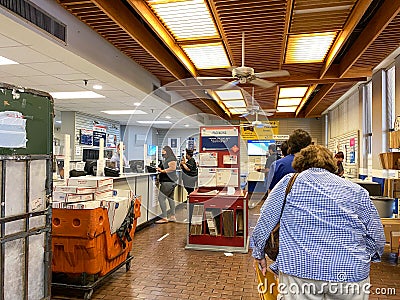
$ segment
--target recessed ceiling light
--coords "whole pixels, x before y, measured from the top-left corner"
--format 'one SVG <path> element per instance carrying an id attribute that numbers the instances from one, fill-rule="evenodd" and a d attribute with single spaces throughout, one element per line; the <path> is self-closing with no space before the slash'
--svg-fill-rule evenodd
<path id="1" fill-rule="evenodd" d="M 242 90 L 236 89 L 238 90 L 216 90 L 215 92 L 222 101 L 231 100 L 239 100 L 243 99 L 243 95 L 241 91 Z"/>
<path id="2" fill-rule="evenodd" d="M 61 124 L 63 122 L 60 120 L 56 120 L 55 123 Z"/>
<path id="3" fill-rule="evenodd" d="M 279 107 L 278 105 L 277 110 L 278 114 L 280 112 L 295 112 L 297 108 L 297 106 L 287 106 Z"/>
<path id="4" fill-rule="evenodd" d="M 277 98 L 300 98 L 304 97 L 305 94 L 308 88 L 309 87 L 290 87 L 286 88 L 280 88 L 279 93 L 279 97 Z"/>
<path id="5" fill-rule="evenodd" d="M 103 113 L 117 115 L 124 115 L 128 114 L 141 115 L 147 114 L 147 113 L 141 110 L 108 110 L 106 111 L 102 111 Z"/>
<path id="6" fill-rule="evenodd" d="M 144 124 L 171 124 L 171 122 L 169 121 L 136 121 L 137 123 Z"/>
<path id="7" fill-rule="evenodd" d="M 142 104 L 140 102 L 136 102 L 135 101 L 134 106 L 140 106 Z"/>
<path id="8" fill-rule="evenodd" d="M 225 68 L 230 66 L 229 60 L 226 53 L 224 48 L 221 42 L 216 43 L 205 44 L 187 45 L 181 45 L 182 48 L 186 53 L 197 69 L 204 69 Z"/>
<path id="9" fill-rule="evenodd" d="M 327 32 L 323 33 L 315 33 L 309 34 L 289 35 L 285 58 L 285 63 L 304 63 L 323 62 L 327 53 L 331 46 L 336 36 L 336 32 Z"/>
<path id="10" fill-rule="evenodd" d="M 214 38 L 219 37 L 219 35 L 211 14 L 205 0 L 167 0 L 169 1 L 147 0 L 148 3 L 172 34 L 176 40 L 200 38 Z"/>
<path id="11" fill-rule="evenodd" d="M 237 100 L 235 101 L 223 101 L 223 102 L 227 108 L 242 108 L 246 107 L 246 102 L 245 104 L 244 100 Z"/>
<path id="12" fill-rule="evenodd" d="M 188 127 L 189 127 L 189 124 L 186 124 L 183 126 Z"/>
<path id="13" fill-rule="evenodd" d="M 283 99 L 278 99 L 278 106 L 295 106 L 299 105 L 302 99 L 303 98 L 281 98 Z"/>
<path id="14" fill-rule="evenodd" d="M 8 65 L 19 64 L 19 63 L 9 59 L 2 56 L 0 56 L 0 65 Z"/>
<path id="15" fill-rule="evenodd" d="M 229 111 L 233 114 L 243 114 L 248 112 L 247 109 L 243 108 L 236 108 L 232 109 L 229 109 Z"/>
<path id="16" fill-rule="evenodd" d="M 105 96 L 99 94 L 92 91 L 79 91 L 77 92 L 52 92 L 50 93 L 53 98 L 58 99 L 81 99 L 100 98 L 105 98 Z"/>
<path id="17" fill-rule="evenodd" d="M 171 119 L 171 116 L 167 115 L 169 116 L 165 116 L 166 119 Z"/>
<path id="18" fill-rule="evenodd" d="M 103 88 L 102 85 L 96 84 L 94 86 L 93 84 L 93 89 L 100 90 Z"/>

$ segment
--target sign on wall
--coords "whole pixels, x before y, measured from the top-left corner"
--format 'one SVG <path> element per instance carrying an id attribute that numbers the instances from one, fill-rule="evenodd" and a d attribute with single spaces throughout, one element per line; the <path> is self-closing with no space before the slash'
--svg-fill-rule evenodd
<path id="1" fill-rule="evenodd" d="M 272 139 L 274 135 L 278 135 L 279 133 L 279 121 L 265 121 L 267 122 L 262 122 L 262 126 L 255 126 L 249 123 L 247 123 L 241 124 L 241 136 L 243 140 Z"/>
<path id="2" fill-rule="evenodd" d="M 206 128 L 202 128 L 201 136 L 202 148 L 203 151 L 210 150 L 229 150 L 235 152 L 239 151 L 239 133 L 236 127 L 232 128 L 214 127 L 208 127 Z"/>

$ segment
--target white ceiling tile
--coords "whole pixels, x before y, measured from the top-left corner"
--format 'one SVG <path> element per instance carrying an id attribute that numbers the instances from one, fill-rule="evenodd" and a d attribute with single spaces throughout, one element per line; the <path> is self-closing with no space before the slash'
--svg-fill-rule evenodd
<path id="1" fill-rule="evenodd" d="M 48 75 L 44 75 L 42 76 L 36 76 L 32 77 L 32 81 L 39 85 L 45 85 L 49 86 L 58 85 L 66 85 L 66 82 L 57 78 L 53 76 Z M 77 90 L 78 90 L 77 86 L 76 89 Z"/>
<path id="2" fill-rule="evenodd" d="M 106 91 L 100 90 L 99 93 L 107 97 L 117 100 L 121 97 L 129 97 L 130 95 L 124 92 L 119 90 L 113 91 Z"/>
<path id="3" fill-rule="evenodd" d="M 31 68 L 25 65 L 19 64 L 17 65 L 6 65 L 0 66 L 0 72 L 4 71 L 10 74 L 10 75 L 19 76 L 30 76 L 45 75 L 44 73 L 38 70 L 34 69 Z"/>
<path id="4" fill-rule="evenodd" d="M 46 74 L 55 75 L 75 74 L 80 72 L 76 70 L 72 68 L 71 68 L 60 62 L 52 61 L 54 62 L 42 63 L 34 63 L 30 64 L 31 67 L 35 69 L 40 70 L 46 73 Z"/>
<path id="5" fill-rule="evenodd" d="M 75 85 L 71 84 L 67 84 L 63 83 L 65 84 L 58 84 L 60 85 L 54 84 L 46 86 L 46 89 L 51 92 L 69 92 L 80 91 L 85 90 L 80 88 Z"/>
<path id="6" fill-rule="evenodd" d="M 18 42 L 17 41 L 0 34 L 0 48 L 5 47 L 10 47 L 21 46 L 22 44 Z"/>
<path id="7" fill-rule="evenodd" d="M 53 59 L 36 51 L 29 48 L 30 47 L 23 46 L 21 47 L 16 47 L 0 48 L 0 55 L 12 60 L 13 60 L 21 64 L 34 63 L 39 63 L 55 61 Z"/>
<path id="8" fill-rule="evenodd" d="M 68 81 L 75 84 L 84 84 L 84 80 L 90 80 L 93 78 L 88 75 L 89 74 L 79 73 L 75 73 L 71 74 L 58 74 L 54 76 L 62 80 Z"/>

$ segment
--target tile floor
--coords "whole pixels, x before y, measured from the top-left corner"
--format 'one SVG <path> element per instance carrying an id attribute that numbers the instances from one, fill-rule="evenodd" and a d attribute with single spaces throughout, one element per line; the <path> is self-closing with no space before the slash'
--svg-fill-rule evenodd
<path id="1" fill-rule="evenodd" d="M 257 284 L 252 264 L 253 260 L 250 253 L 246 254 L 235 254 L 229 258 L 220 252 L 185 250 L 187 228 L 187 224 L 180 222 L 166 224 L 152 225 L 136 233 L 132 253 L 134 257 L 131 268 L 127 273 L 123 267 L 94 292 L 91 299 L 114 300 L 149 299 L 153 300 L 172 299 L 219 299 L 244 300 L 260 299 L 257 290 Z M 371 283 L 373 287 L 388 288 L 393 288 L 397 289 L 397 295 L 370 295 L 371 300 L 389 299 L 393 300 L 400 299 L 400 265 L 396 265 L 393 254 L 385 253 L 383 263 L 373 264 L 371 274 Z M 70 291 L 58 291 L 52 299 L 83 299 L 81 294 L 74 294 Z M 249 211 L 249 223 L 250 229 L 257 221 L 260 204 Z M 178 221 L 186 219 L 186 209 L 182 208 L 178 214 Z M 168 233 L 169 235 L 161 241 L 156 240 Z"/>

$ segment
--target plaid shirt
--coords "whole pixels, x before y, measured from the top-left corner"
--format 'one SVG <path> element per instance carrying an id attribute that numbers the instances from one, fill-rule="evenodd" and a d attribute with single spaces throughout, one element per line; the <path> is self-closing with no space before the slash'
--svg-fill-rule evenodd
<path id="1" fill-rule="evenodd" d="M 385 239 L 382 225 L 376 209 L 370 199 L 367 191 L 358 185 L 337 176 L 324 169 L 316 168 L 311 168 L 299 174 L 291 190 L 288 195 L 281 221 L 279 254 L 277 260 L 269 267 L 275 272 L 279 271 L 292 276 L 316 280 L 358 282 L 369 276 L 370 261 L 379 261 L 384 249 Z M 279 182 L 271 192 L 261 209 L 261 214 L 252 235 L 250 244 L 253 249 L 253 257 L 260 259 L 265 257 L 264 250 L 265 243 L 274 227 L 278 223 L 284 199 L 286 186 L 292 174 L 288 174 Z"/>

